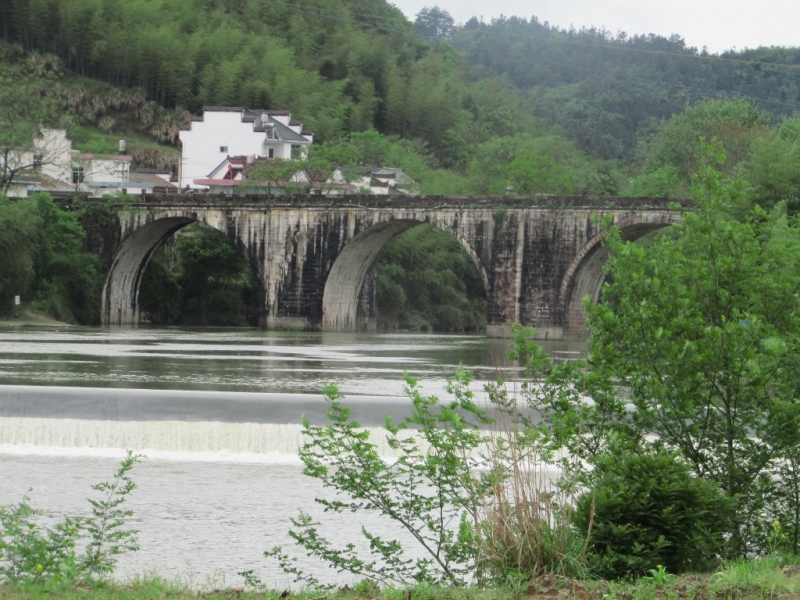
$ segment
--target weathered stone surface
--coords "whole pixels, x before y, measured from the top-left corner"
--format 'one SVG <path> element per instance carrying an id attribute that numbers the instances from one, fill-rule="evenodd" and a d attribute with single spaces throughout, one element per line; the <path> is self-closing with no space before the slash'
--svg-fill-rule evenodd
<path id="1" fill-rule="evenodd" d="M 262 300 L 260 322 L 263 327 L 348 331 L 374 328 L 374 290 L 369 282 L 378 253 L 395 235 L 424 222 L 450 233 L 472 257 L 487 289 L 489 336 L 507 336 L 510 323 L 519 322 L 536 328 L 538 336 L 555 340 L 584 336 L 582 299 L 586 295 L 597 301 L 603 280 L 602 267 L 607 257 L 601 243 L 604 233 L 600 220 L 608 216 L 627 239 L 633 239 L 681 219 L 666 199 L 570 197 L 495 198 L 491 197 L 431 197 L 393 198 L 366 196 L 221 197 L 191 194 L 149 197 L 120 209 L 120 240 L 103 293 L 103 323 L 108 324 L 138 324 L 138 288 L 149 259 L 175 231 L 196 220 L 226 232 L 245 255 L 257 275 Z"/>

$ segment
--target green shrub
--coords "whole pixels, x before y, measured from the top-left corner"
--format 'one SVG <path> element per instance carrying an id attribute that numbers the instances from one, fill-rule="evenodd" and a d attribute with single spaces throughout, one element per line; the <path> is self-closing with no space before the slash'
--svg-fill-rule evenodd
<path id="1" fill-rule="evenodd" d="M 590 570 L 603 578 L 619 578 L 642 575 L 661 564 L 671 573 L 708 571 L 716 566 L 722 548 L 728 504 L 717 486 L 694 476 L 689 467 L 670 453 L 607 455 L 600 458 L 592 475 L 592 489 L 579 497 L 573 522 L 584 534 L 591 528 L 588 561 Z"/>
<path id="2" fill-rule="evenodd" d="M 141 457 L 129 451 L 111 480 L 93 485 L 91 489 L 99 494 L 99 498 L 88 498 L 92 515 L 84 517 L 64 516 L 63 520 L 50 528 L 36 522 L 40 513 L 27 503 L 27 497 L 14 506 L 0 506 L 0 589 L 4 583 L 17 584 L 68 584 L 77 580 L 88 580 L 112 574 L 116 565 L 117 557 L 126 552 L 138 550 L 136 530 L 127 529 L 128 521 L 134 512 L 122 506 L 136 486 L 129 477 L 129 472 Z"/>

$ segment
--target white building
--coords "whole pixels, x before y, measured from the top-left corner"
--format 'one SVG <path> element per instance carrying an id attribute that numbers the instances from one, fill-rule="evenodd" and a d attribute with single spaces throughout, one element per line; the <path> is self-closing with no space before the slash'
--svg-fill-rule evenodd
<path id="1" fill-rule="evenodd" d="M 71 174 L 71 141 L 68 137 L 66 130 L 42 128 L 39 134 L 32 141 L 32 148 L 10 148 L 5 157 L 8 170 L 15 173 L 7 193 L 8 197 L 27 197 L 29 192 L 44 191 L 53 191 L 61 187 L 67 189 Z"/>
<path id="2" fill-rule="evenodd" d="M 107 193 L 115 193 L 125 187 L 130 178 L 131 156 L 126 154 L 104 155 L 73 152 L 72 160 L 71 181 L 77 191 L 89 191 L 94 196 L 101 196 Z"/>
<path id="3" fill-rule="evenodd" d="M 227 157 L 242 156 L 257 158 L 274 158 L 287 159 L 304 157 L 313 139 L 313 133 L 303 131 L 302 123 L 291 121 L 290 112 L 253 110 L 236 107 L 204 107 L 203 117 L 193 117 L 190 124 L 182 128 L 179 135 L 182 147 L 182 156 L 179 175 L 180 188 L 209 189 L 199 181 L 211 179 L 219 166 Z"/>
<path id="4" fill-rule="evenodd" d="M 10 165 L 18 170 L 7 193 L 8 197 L 27 197 L 30 193 L 43 192 L 62 195 L 77 192 L 88 192 L 95 196 L 118 192 L 124 188 L 129 179 L 130 174 L 131 156 L 123 153 L 115 155 L 82 154 L 72 148 L 72 143 L 65 130 L 42 128 L 40 135 L 32 140 L 32 148 L 20 150 L 9 159 Z"/>

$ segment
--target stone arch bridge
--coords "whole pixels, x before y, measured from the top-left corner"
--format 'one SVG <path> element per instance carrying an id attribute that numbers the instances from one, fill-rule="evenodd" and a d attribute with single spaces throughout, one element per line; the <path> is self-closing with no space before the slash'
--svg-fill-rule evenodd
<path id="1" fill-rule="evenodd" d="M 365 286 L 379 251 L 398 233 L 427 222 L 453 236 L 471 256 L 484 282 L 488 304 L 488 336 L 507 336 L 512 322 L 535 327 L 539 338 L 566 339 L 585 337 L 582 298 L 587 295 L 597 302 L 604 277 L 603 218 L 608 218 L 631 240 L 680 220 L 680 210 L 673 209 L 667 199 L 604 197 L 404 197 L 348 196 L 217 196 L 201 194 L 147 196 L 119 207 L 119 242 L 110 267 L 102 297 L 102 322 L 108 325 L 139 324 L 141 317 L 138 304 L 139 286 L 149 260 L 173 233 L 192 222 L 201 222 L 225 232 L 244 254 L 257 276 L 261 300 L 259 324 L 263 327 L 357 332 L 375 326 Z"/>

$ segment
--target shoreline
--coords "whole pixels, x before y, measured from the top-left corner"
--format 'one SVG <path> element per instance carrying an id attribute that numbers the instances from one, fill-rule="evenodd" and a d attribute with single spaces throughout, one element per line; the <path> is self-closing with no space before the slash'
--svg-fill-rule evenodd
<path id="1" fill-rule="evenodd" d="M 18 316 L 8 316 L 0 318 L 0 328 L 40 327 L 75 327 L 72 324 L 52 318 L 52 317 L 36 312 L 27 305 L 22 305 L 19 309 Z"/>

